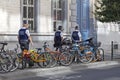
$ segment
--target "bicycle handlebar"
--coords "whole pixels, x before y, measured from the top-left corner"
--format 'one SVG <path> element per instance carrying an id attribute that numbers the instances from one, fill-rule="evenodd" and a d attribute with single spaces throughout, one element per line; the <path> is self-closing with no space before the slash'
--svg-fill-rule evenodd
<path id="1" fill-rule="evenodd" d="M 1 45 L 2 43 L 1 51 L 4 51 L 4 47 L 9 43 L 5 42 L 0 42 Z"/>
<path id="2" fill-rule="evenodd" d="M 86 41 L 92 42 L 90 41 L 92 41 L 94 37 L 92 37 L 85 40 Z"/>
<path id="3" fill-rule="evenodd" d="M 74 40 L 72 37 L 72 39 L 75 43 L 79 43 L 88 42 L 86 41 L 91 42 L 92 41 L 94 37 L 90 37 L 92 38 L 89 38 L 85 40 L 81 41 L 77 40 Z"/>

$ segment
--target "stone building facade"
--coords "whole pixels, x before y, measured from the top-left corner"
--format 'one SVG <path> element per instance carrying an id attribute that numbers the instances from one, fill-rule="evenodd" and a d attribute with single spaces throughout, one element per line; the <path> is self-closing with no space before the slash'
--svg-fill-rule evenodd
<path id="1" fill-rule="evenodd" d="M 88 13 L 86 18 L 88 18 L 88 22 L 86 22 L 86 25 L 89 21 L 88 28 L 85 28 L 89 30 L 89 36 L 96 36 L 96 38 L 97 40 L 102 42 L 104 46 L 105 45 L 110 45 L 111 43 L 111 41 L 115 41 L 119 43 L 120 39 L 118 36 L 120 36 L 120 29 L 118 25 L 117 24 L 115 28 L 113 24 L 111 24 L 101 23 L 95 20 L 94 16 L 92 13 L 95 9 L 94 5 L 96 2 L 96 0 L 0 0 L 0 41 L 17 42 L 17 39 L 18 31 L 22 26 L 23 23 L 22 22 L 23 20 L 27 20 L 30 25 L 30 31 L 34 42 L 42 42 L 47 41 L 52 42 L 53 40 L 54 33 L 58 26 L 61 25 L 64 27 L 64 35 L 69 37 L 71 32 L 77 24 L 79 26 L 81 27 L 80 31 L 84 27 L 80 25 L 85 22 L 81 22 L 85 19 L 84 18 L 83 16 L 80 23 L 79 22 L 78 18 L 80 18 L 82 17 L 78 17 L 79 13 L 77 12 L 84 14 Z M 83 12 L 86 7 L 88 11 Z M 79 8 L 81 8 L 81 12 L 80 10 Z M 90 3 L 87 3 L 88 2 Z"/>
<path id="2" fill-rule="evenodd" d="M 0 30 L 0 41 L 17 41 L 17 37 L 18 31 L 22 26 L 22 22 L 23 20 L 27 20 L 30 26 L 30 31 L 34 41 L 40 41 L 49 40 L 53 40 L 54 33 L 58 26 L 61 25 L 64 27 L 64 31 L 65 35 L 69 35 L 71 31 L 71 29 L 74 25 L 78 25 L 76 23 L 76 0 L 0 0 L 0 25 L 1 29 Z M 53 6 L 59 6 L 58 8 Z M 54 19 L 57 18 L 59 19 Z M 64 17 L 61 17 L 62 16 Z"/>
<path id="3" fill-rule="evenodd" d="M 59 25 L 62 25 L 64 29 L 64 35 L 66 36 L 70 36 L 71 32 L 76 25 L 77 25 L 76 20 L 77 10 L 76 7 L 76 0 L 0 0 L 0 36 L 0 41 L 5 41 L 10 43 L 10 47 L 12 43 L 14 47 L 16 45 L 13 43 L 17 43 L 18 39 L 17 41 L 18 30 L 22 27 L 23 23 L 23 20 L 27 20 L 27 21 L 30 26 L 30 28 L 29 29 L 33 40 L 36 46 L 43 46 L 38 44 L 42 44 L 44 41 L 48 41 L 50 44 L 54 44 L 52 43 L 53 41 L 54 33 Z"/>

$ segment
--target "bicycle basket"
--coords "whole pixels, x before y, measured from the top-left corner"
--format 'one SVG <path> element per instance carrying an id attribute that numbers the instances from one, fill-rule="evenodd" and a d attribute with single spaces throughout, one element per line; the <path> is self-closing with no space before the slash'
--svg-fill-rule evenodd
<path id="1" fill-rule="evenodd" d="M 95 43 L 97 44 L 94 46 L 99 47 L 101 46 L 101 42 L 97 42 L 99 43 Z"/>

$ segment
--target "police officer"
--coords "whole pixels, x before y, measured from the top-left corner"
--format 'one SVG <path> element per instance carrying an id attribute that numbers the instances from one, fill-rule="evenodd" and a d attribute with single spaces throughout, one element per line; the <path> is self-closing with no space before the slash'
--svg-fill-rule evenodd
<path id="1" fill-rule="evenodd" d="M 32 39 L 30 35 L 29 30 L 28 31 L 29 23 L 28 25 L 26 20 L 23 21 L 23 26 L 18 32 L 18 39 L 20 46 L 20 47 L 23 52 L 24 49 L 29 50 L 29 43 L 31 43 L 33 45 Z"/>
<path id="2" fill-rule="evenodd" d="M 79 41 L 81 40 L 81 34 L 78 27 L 79 26 L 75 26 L 75 29 L 72 33 L 71 39 L 72 37 L 72 42 Z"/>
<path id="3" fill-rule="evenodd" d="M 57 31 L 55 32 L 54 39 L 54 47 L 56 48 L 56 52 L 59 48 L 59 51 L 62 46 L 63 35 L 62 30 L 63 30 L 62 26 L 59 26 Z"/>

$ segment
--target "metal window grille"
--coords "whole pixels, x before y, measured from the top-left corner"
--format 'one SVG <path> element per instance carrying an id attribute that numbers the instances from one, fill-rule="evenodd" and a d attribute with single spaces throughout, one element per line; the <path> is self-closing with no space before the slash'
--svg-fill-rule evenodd
<path id="1" fill-rule="evenodd" d="M 65 14 L 64 12 L 66 11 L 64 11 L 65 5 L 65 0 L 52 0 L 53 10 L 53 30 L 56 31 L 58 26 L 60 25 L 63 26 L 63 24 L 64 18 L 63 18 Z"/>
<path id="2" fill-rule="evenodd" d="M 22 0 L 22 6 L 23 4 L 22 8 L 23 16 L 23 20 L 26 20 L 29 25 L 29 28 L 30 32 L 35 32 L 36 30 L 34 23 L 35 25 L 35 20 L 34 22 L 35 18 L 34 16 L 35 12 L 34 10 L 35 6 L 35 0 Z"/>

